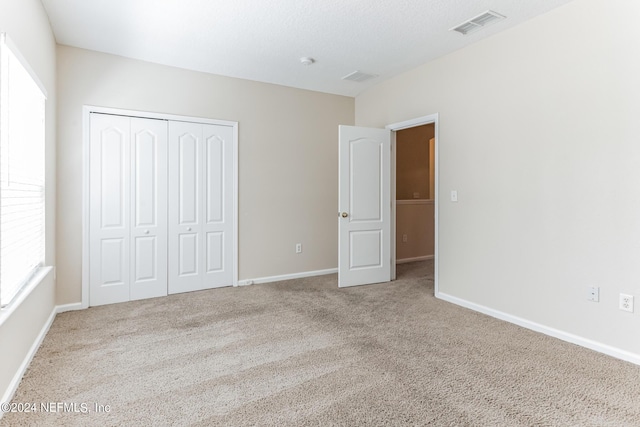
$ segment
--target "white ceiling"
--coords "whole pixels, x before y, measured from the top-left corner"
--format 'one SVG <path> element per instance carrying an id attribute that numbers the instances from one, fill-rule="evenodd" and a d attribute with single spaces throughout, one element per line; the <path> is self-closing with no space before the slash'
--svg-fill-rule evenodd
<path id="1" fill-rule="evenodd" d="M 58 43 L 182 68 L 348 96 L 355 96 L 370 86 L 431 60 L 553 9 L 572 0 L 42 0 L 48 14 Z M 466 36 L 448 29 L 487 10 L 492 10 L 506 16 L 506 19 Z M 380 76 L 363 83 L 340 80 L 346 75 L 356 70 Z M 312 56 L 317 62 L 310 66 L 300 65 L 301 56 Z"/>

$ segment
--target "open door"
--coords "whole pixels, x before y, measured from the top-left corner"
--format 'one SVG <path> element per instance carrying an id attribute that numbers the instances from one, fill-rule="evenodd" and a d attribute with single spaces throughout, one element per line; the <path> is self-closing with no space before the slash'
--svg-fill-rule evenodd
<path id="1" fill-rule="evenodd" d="M 391 225 L 390 180 L 390 131 L 386 129 L 377 129 L 347 126 L 339 126 L 339 262 L 338 283 L 340 287 L 377 283 L 391 281 L 391 241 L 390 237 Z"/>

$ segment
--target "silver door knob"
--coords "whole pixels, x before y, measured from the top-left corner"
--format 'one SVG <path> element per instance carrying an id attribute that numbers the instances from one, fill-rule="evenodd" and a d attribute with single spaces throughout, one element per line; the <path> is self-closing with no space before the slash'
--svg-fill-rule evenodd
<path id="1" fill-rule="evenodd" d="M 149 234 L 149 230 L 145 230 L 144 233 L 145 234 Z"/>
<path id="2" fill-rule="evenodd" d="M 347 218 L 348 217 L 348 213 L 346 212 L 342 212 L 341 215 L 343 218 Z"/>
<path id="3" fill-rule="evenodd" d="M 187 227 L 187 231 L 191 231 L 191 227 Z"/>

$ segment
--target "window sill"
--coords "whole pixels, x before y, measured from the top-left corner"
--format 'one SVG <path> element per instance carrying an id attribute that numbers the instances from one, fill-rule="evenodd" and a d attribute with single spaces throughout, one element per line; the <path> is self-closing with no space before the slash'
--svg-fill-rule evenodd
<path id="1" fill-rule="evenodd" d="M 11 315 L 15 311 L 16 311 L 29 296 L 38 286 L 52 271 L 54 267 L 46 266 L 39 269 L 39 270 L 29 282 L 8 305 L 0 309 L 0 328 L 4 323 Z"/>

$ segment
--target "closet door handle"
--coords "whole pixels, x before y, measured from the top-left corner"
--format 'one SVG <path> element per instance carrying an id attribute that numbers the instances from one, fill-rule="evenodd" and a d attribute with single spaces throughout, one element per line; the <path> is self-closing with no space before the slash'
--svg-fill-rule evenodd
<path id="1" fill-rule="evenodd" d="M 191 227 L 187 227 L 187 231 L 191 231 Z"/>
<path id="2" fill-rule="evenodd" d="M 145 230 L 144 233 L 145 234 L 149 234 L 149 230 Z"/>

